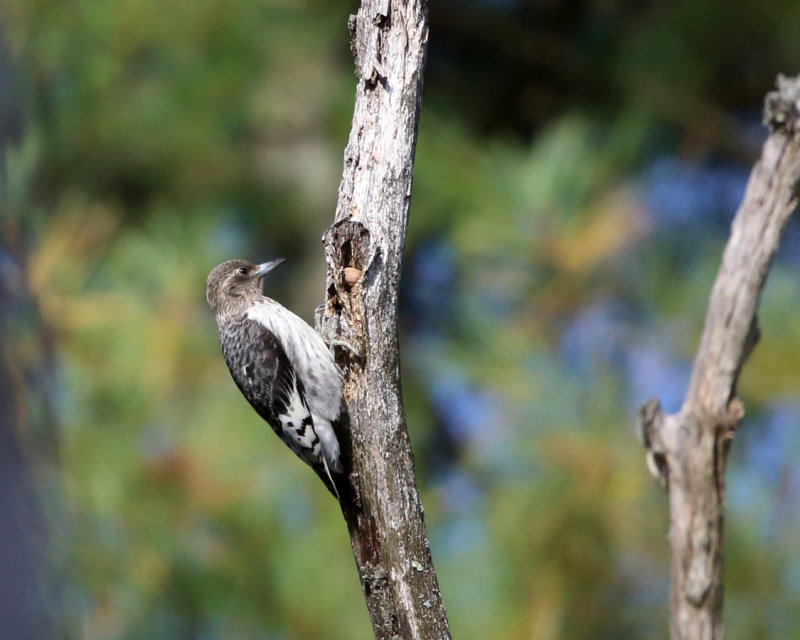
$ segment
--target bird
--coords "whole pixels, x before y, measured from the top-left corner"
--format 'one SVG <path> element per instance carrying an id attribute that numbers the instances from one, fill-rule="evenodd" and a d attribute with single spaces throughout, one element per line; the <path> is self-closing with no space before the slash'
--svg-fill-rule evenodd
<path id="1" fill-rule="evenodd" d="M 278 258 L 259 264 L 240 259 L 224 261 L 211 271 L 206 282 L 206 299 L 214 313 L 218 327 L 222 353 L 234 382 L 250 404 L 289 448 L 303 461 L 310 465 L 333 495 L 340 500 L 337 487 L 344 472 L 340 445 L 335 428 L 341 417 L 343 399 L 341 375 L 330 350 L 318 333 L 300 317 L 263 293 L 263 277 L 285 260 Z"/>

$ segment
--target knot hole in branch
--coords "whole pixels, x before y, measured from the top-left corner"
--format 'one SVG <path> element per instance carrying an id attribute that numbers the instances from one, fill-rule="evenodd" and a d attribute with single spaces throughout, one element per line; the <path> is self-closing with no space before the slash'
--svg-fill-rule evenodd
<path id="1" fill-rule="evenodd" d="M 368 269 L 372 245 L 369 231 L 362 223 L 351 220 L 341 220 L 329 228 L 322 237 L 328 269 L 326 285 L 326 299 L 321 325 L 321 334 L 333 351 L 338 364 L 346 370 L 353 364 L 363 364 L 365 345 L 363 319 L 361 308 L 361 295 L 364 285 L 364 272 Z"/>

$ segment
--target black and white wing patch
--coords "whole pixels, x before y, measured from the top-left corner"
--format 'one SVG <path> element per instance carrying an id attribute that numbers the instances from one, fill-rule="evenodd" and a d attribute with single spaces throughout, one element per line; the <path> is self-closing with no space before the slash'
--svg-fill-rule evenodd
<path id="1" fill-rule="evenodd" d="M 260 416 L 265 419 L 280 438 L 305 462 L 314 468 L 326 483 L 332 482 L 323 453 L 319 437 L 315 429 L 312 415 L 306 403 L 304 387 L 277 336 L 262 324 L 252 319 L 243 319 L 224 328 L 221 332 L 222 350 L 231 375 L 242 393 Z"/>

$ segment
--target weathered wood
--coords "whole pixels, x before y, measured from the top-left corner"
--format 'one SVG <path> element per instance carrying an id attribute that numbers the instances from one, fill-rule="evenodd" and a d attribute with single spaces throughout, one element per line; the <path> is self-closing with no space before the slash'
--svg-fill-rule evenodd
<path id="1" fill-rule="evenodd" d="M 768 94 L 765 105 L 765 121 L 771 132 L 751 173 L 742 203 L 733 221 L 731 233 L 709 301 L 704 328 L 685 401 L 678 415 L 665 415 L 655 400 L 649 401 L 641 410 L 637 427 L 648 450 L 648 465 L 668 489 L 670 506 L 671 586 L 671 635 L 674 640 L 718 640 L 724 637 L 723 608 L 723 525 L 726 456 L 736 428 L 745 412 L 736 395 L 737 379 L 758 338 L 757 311 L 767 275 L 787 222 L 797 205 L 800 180 L 800 78 L 777 77 L 778 90 Z"/>
<path id="2" fill-rule="evenodd" d="M 351 427 L 339 433 L 352 487 L 342 495 L 342 505 L 375 637 L 431 640 L 451 637 L 431 558 L 421 502 L 415 484 L 413 459 L 405 422 L 400 386 L 397 323 L 398 290 L 411 189 L 424 62 L 428 33 L 425 0 L 364 0 L 357 14 L 349 19 L 351 43 L 358 78 L 352 127 L 346 150 L 335 223 L 324 236 L 328 273 L 323 331 L 336 349 L 338 361 L 346 370 L 345 394 Z"/>

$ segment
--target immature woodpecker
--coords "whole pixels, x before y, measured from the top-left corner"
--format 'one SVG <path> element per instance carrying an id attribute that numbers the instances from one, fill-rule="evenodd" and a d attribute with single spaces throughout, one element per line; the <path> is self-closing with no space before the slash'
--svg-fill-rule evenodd
<path id="1" fill-rule="evenodd" d="M 340 374 L 330 351 L 320 336 L 302 319 L 262 293 L 262 277 L 283 262 L 282 258 L 257 265 L 244 260 L 230 260 L 215 267 L 207 278 L 206 298 L 216 316 L 223 355 L 234 381 L 244 396 L 256 411 L 299 458 L 311 466 L 335 496 L 339 497 L 334 478 L 343 472 L 339 444 L 333 425 L 340 417 L 342 400 L 342 384 Z"/>

